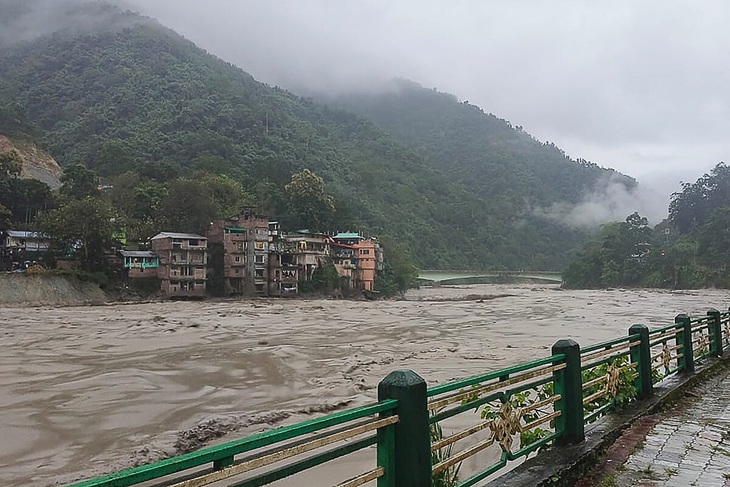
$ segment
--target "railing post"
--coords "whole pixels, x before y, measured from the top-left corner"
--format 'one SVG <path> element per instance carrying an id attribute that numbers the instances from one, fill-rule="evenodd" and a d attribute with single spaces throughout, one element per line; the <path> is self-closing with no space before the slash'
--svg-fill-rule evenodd
<path id="1" fill-rule="evenodd" d="M 581 364 L 580 345 L 572 339 L 563 339 L 556 342 L 552 348 L 552 355 L 564 354 L 566 368 L 554 372 L 554 393 L 560 395 L 561 399 L 557 401 L 555 407 L 562 412 L 556 421 L 556 427 L 562 431 L 562 436 L 556 440 L 556 444 L 561 445 L 583 442 L 585 436 Z"/>
<path id="2" fill-rule="evenodd" d="M 691 320 L 689 316 L 685 314 L 680 314 L 675 317 L 675 324 L 679 324 L 683 326 L 682 330 L 677 333 L 677 343 L 682 346 L 682 356 L 678 361 L 678 365 L 681 370 L 687 372 L 694 372 L 693 345 L 692 341 Z"/>
<path id="3" fill-rule="evenodd" d="M 637 391 L 637 398 L 644 399 L 651 397 L 653 392 L 652 368 L 649 335 L 649 330 L 647 326 L 642 324 L 634 324 L 629 328 L 628 335 L 639 335 L 640 339 L 640 344 L 630 347 L 630 356 L 631 362 L 637 364 L 636 369 L 638 375 L 635 380 L 635 384 Z"/>
<path id="4" fill-rule="evenodd" d="M 713 321 L 710 325 L 709 330 L 714 354 L 719 357 L 723 357 L 723 340 L 721 322 L 721 315 L 720 311 L 714 308 L 710 308 L 707 313 L 708 316 L 712 317 Z"/>
<path id="5" fill-rule="evenodd" d="M 413 371 L 409 370 L 399 370 L 390 373 L 378 384 L 378 400 L 394 399 L 398 401 L 397 413 L 400 421 L 394 426 L 395 436 L 394 458 L 389 463 L 394 469 L 394 485 L 401 487 L 422 487 L 431 485 L 431 454 L 429 416 L 427 406 L 427 389 L 425 380 Z"/>

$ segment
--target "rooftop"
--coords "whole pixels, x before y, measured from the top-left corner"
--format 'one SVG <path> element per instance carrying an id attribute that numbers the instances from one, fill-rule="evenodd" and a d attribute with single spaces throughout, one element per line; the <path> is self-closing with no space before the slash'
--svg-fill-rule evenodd
<path id="1" fill-rule="evenodd" d="M 351 232 L 342 232 L 337 234 L 332 238 L 335 239 L 365 239 L 359 233 Z"/>
<path id="2" fill-rule="evenodd" d="M 10 237 L 21 238 L 28 238 L 45 239 L 50 237 L 40 232 L 27 231 L 11 230 L 7 230 L 6 234 Z"/>
<path id="3" fill-rule="evenodd" d="M 150 251 L 131 251 L 123 250 L 119 252 L 123 257 L 142 258 L 153 258 L 158 256 L 154 252 Z"/>
<path id="4" fill-rule="evenodd" d="M 167 238 L 180 239 L 190 239 L 203 240 L 207 240 L 207 238 L 197 234 L 189 233 L 162 232 L 151 238 L 154 240 Z"/>

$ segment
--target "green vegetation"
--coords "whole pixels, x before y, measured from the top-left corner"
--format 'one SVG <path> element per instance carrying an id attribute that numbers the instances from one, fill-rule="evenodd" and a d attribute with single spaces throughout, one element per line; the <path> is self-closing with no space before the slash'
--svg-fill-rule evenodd
<path id="1" fill-rule="evenodd" d="M 563 273 L 564 286 L 574 288 L 594 288 L 618 286 L 639 286 L 675 288 L 730 287 L 730 196 L 730 168 L 721 163 L 693 184 L 685 183 L 681 192 L 674 194 L 670 203 L 668 220 L 651 229 L 646 220 L 635 213 L 627 218 L 625 222 L 606 224 L 594 240 L 585 247 Z"/>
<path id="2" fill-rule="evenodd" d="M 573 160 L 553 144 L 538 141 L 523 130 L 467 102 L 459 102 L 455 96 L 424 88 L 413 81 L 398 80 L 380 92 L 343 96 L 332 102 L 336 106 L 349 109 L 374 121 L 379 127 L 416 152 L 427 166 L 442 173 L 447 180 L 457 183 L 476 203 L 464 200 L 453 202 L 444 208 L 453 227 L 470 231 L 469 243 L 475 242 L 478 262 L 489 264 L 473 268 L 492 268 L 548 270 L 562 268 L 574 255 L 576 248 L 584 243 L 587 237 L 584 231 L 545 218 L 545 210 L 555 205 L 574 205 L 609 180 L 630 189 L 636 185 L 635 180 L 581 159 Z"/>
<path id="3" fill-rule="evenodd" d="M 103 194 L 120 213 L 130 238 L 144 239 L 158 228 L 197 231 L 215 215 L 224 215 L 244 202 L 280 221 L 283 227 L 327 231 L 348 227 L 397 240 L 420 268 L 493 268 L 558 269 L 572 256 L 576 245 L 585 241 L 584 233 L 535 215 L 535 210 L 560 201 L 574 202 L 612 172 L 569 159 L 553 145 L 537 142 L 520 129 L 446 95 L 419 89 L 392 106 L 396 112 L 388 133 L 362 117 L 338 108 L 328 107 L 260 83 L 241 70 L 210 55 L 155 21 L 98 4 L 66 14 L 66 21 L 83 12 L 83 23 L 31 41 L 4 46 L 0 53 L 0 127 L 14 133 L 35 135 L 67 171 L 66 198 L 95 197 L 88 170 L 98 174 L 97 185 L 114 187 Z M 16 217 L 21 211 L 1 202 Z M 31 9 L 19 8 L 10 15 L 21 15 Z"/>

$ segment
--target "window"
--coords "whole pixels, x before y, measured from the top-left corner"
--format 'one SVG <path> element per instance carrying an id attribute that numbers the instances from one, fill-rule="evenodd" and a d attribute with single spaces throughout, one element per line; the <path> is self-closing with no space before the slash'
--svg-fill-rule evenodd
<path id="1" fill-rule="evenodd" d="M 235 262 L 238 262 L 236 263 L 240 262 L 240 256 L 235 256 Z"/>
<path id="2" fill-rule="evenodd" d="M 190 246 L 199 246 L 199 241 L 195 239 L 190 239 L 188 242 Z"/>
<path id="3" fill-rule="evenodd" d="M 262 269 L 259 269 L 255 270 L 255 277 L 258 278 L 263 278 L 264 276 L 264 272 Z"/>
<path id="4" fill-rule="evenodd" d="M 360 254 L 363 255 L 369 255 L 370 252 L 369 249 L 362 249 L 361 251 L 360 249 Z"/>
<path id="5" fill-rule="evenodd" d="M 255 244 L 255 249 L 258 250 L 264 250 L 264 242 L 262 241 L 256 241 Z"/>
<path id="6" fill-rule="evenodd" d="M 263 264 L 265 260 L 265 259 L 264 255 L 255 255 L 255 263 L 259 264 Z"/>
<path id="7" fill-rule="evenodd" d="M 239 268 L 235 268 L 234 271 L 235 274 L 239 274 L 240 270 Z"/>

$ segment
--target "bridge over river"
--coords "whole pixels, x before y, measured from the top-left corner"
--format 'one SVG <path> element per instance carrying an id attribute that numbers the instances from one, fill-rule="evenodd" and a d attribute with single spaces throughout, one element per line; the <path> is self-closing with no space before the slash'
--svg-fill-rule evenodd
<path id="1" fill-rule="evenodd" d="M 419 280 L 429 283 L 446 285 L 453 284 L 507 283 L 526 282 L 524 281 L 560 284 L 562 281 L 561 273 L 553 271 L 460 271 L 438 270 L 423 270 L 419 272 Z"/>

